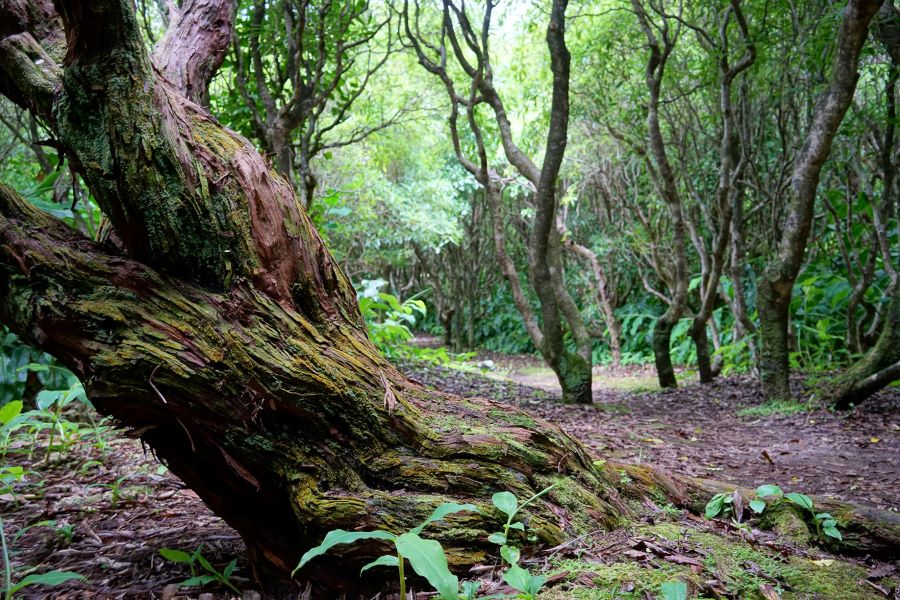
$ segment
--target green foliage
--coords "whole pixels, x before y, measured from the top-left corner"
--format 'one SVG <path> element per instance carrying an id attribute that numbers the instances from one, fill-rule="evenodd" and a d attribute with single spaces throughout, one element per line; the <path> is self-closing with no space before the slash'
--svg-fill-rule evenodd
<path id="1" fill-rule="evenodd" d="M 766 498 L 773 497 L 777 500 L 783 497 L 783 492 L 778 486 L 771 484 L 766 484 L 756 488 L 756 497 L 749 502 L 749 508 L 758 514 L 763 513 L 766 507 Z"/>
<path id="2" fill-rule="evenodd" d="M 842 540 L 842 536 L 837 526 L 837 520 L 828 513 L 816 513 L 812 499 L 808 496 L 798 493 L 787 493 L 784 498 L 801 508 L 810 516 L 815 528 L 818 539 L 824 542 L 828 538 L 832 538 L 839 541 Z"/>
<path id="3" fill-rule="evenodd" d="M 687 586 L 684 582 L 678 581 L 670 581 L 662 584 L 661 586 L 662 600 L 687 600 L 688 594 Z"/>
<path id="4" fill-rule="evenodd" d="M 525 532 L 525 524 L 515 518 L 523 508 L 554 489 L 559 484 L 557 482 L 535 494 L 526 500 L 520 505 L 515 495 L 507 491 L 495 493 L 492 497 L 492 505 L 507 517 L 502 532 L 494 532 L 488 537 L 489 542 L 499 545 L 501 558 L 508 568 L 503 574 L 504 581 L 519 592 L 518 598 L 525 600 L 534 600 L 545 581 L 545 577 L 541 575 L 535 575 L 518 564 L 521 556 L 521 550 L 512 543 L 512 531 Z"/>
<path id="5" fill-rule="evenodd" d="M 202 587 L 214 583 L 218 583 L 240 596 L 240 591 L 230 580 L 236 566 L 236 559 L 231 560 L 220 572 L 202 554 L 203 544 L 200 544 L 192 554 L 181 550 L 166 548 L 160 549 L 159 553 L 165 559 L 175 563 L 188 565 L 192 576 L 178 584 L 182 587 Z M 202 572 L 197 569 L 198 564 L 203 570 Z"/>
<path id="6" fill-rule="evenodd" d="M 711 519 L 721 515 L 729 514 L 734 512 L 733 504 L 734 502 L 734 492 L 730 493 L 719 493 L 714 495 L 705 506 L 704 513 L 706 517 Z"/>
<path id="7" fill-rule="evenodd" d="M 810 497 L 804 494 L 795 492 L 785 493 L 777 485 L 766 484 L 758 487 L 755 496 L 748 504 L 750 509 L 757 514 L 762 514 L 770 504 L 777 504 L 783 502 L 788 502 L 801 509 L 814 525 L 817 537 L 820 541 L 825 542 L 830 538 L 841 541 L 842 536 L 838 528 L 837 520 L 828 513 L 820 513 L 816 512 L 813 501 Z M 710 519 L 722 515 L 734 513 L 734 503 L 738 498 L 738 491 L 730 493 L 720 493 L 713 496 L 707 504 L 705 510 L 705 516 Z"/>
<path id="8" fill-rule="evenodd" d="M 394 295 L 377 290 L 387 282 L 382 280 L 362 281 L 362 288 L 358 295 L 360 310 L 366 322 L 370 339 L 389 359 L 413 359 L 434 364 L 448 365 L 457 357 L 453 357 L 444 347 L 437 348 L 419 347 L 409 343 L 414 337 L 412 329 L 420 319 L 428 315 L 425 302 L 418 298 L 426 292 L 420 293 L 402 302 Z"/>
<path id="9" fill-rule="evenodd" d="M 75 572 L 54 570 L 41 573 L 34 573 L 32 568 L 23 568 L 26 574 L 15 582 L 13 580 L 14 573 L 11 563 L 11 549 L 7 542 L 2 518 L 0 518 L 0 551 L 3 561 L 3 591 L 5 600 L 13 600 L 18 592 L 28 587 L 35 586 L 56 586 L 71 580 L 77 580 L 86 581 L 83 576 Z"/>
<path id="10" fill-rule="evenodd" d="M 304 554 L 293 571 L 292 576 L 312 559 L 324 554 L 336 546 L 370 540 L 392 541 L 397 555 L 384 555 L 366 565 L 361 569 L 361 573 L 376 567 L 392 567 L 398 569 L 401 598 L 406 596 L 406 585 L 404 569 L 404 562 L 408 560 L 414 572 L 426 579 L 442 600 L 457 600 L 460 596 L 458 578 L 450 572 L 443 548 L 438 541 L 423 538 L 419 535 L 427 525 L 442 520 L 451 515 L 462 512 L 480 512 L 476 506 L 470 504 L 444 503 L 437 507 L 427 519 L 407 532 L 397 535 L 387 531 L 356 531 L 352 532 L 338 529 L 329 532 L 321 543 Z M 463 598 L 472 598 L 478 587 L 464 586 Z"/>

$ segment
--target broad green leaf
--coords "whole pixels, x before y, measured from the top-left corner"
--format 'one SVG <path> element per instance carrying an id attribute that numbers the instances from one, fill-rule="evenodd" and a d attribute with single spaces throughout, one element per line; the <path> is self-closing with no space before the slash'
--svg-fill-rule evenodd
<path id="1" fill-rule="evenodd" d="M 461 583 L 462 589 L 462 596 L 467 600 L 475 600 L 477 595 L 478 590 L 482 582 L 474 581 L 465 581 Z"/>
<path id="2" fill-rule="evenodd" d="M 799 493 L 789 493 L 785 494 L 785 498 L 807 510 L 811 512 L 813 511 L 813 503 L 810 497 L 806 495 Z"/>
<path id="3" fill-rule="evenodd" d="M 530 582 L 529 587 L 529 591 L 532 597 L 536 598 L 539 591 L 544 584 L 547 579 L 542 575 L 533 575 Z"/>
<path id="4" fill-rule="evenodd" d="M 35 396 L 35 404 L 39 410 L 46 410 L 61 398 L 66 392 L 62 390 L 42 390 Z"/>
<path id="5" fill-rule="evenodd" d="M 765 500 L 755 499 L 749 502 L 749 507 L 756 513 L 761 513 L 765 511 L 766 505 Z"/>
<path id="6" fill-rule="evenodd" d="M 819 513 L 815 515 L 815 518 L 819 520 L 833 519 L 832 515 L 828 513 L 822 512 L 824 513 Z"/>
<path id="7" fill-rule="evenodd" d="M 40 585 L 55 586 L 71 580 L 79 580 L 86 581 L 85 577 L 75 572 L 63 571 L 50 571 L 45 573 L 28 575 L 11 588 L 10 593 L 14 594 L 18 591 L 30 585 Z"/>
<path id="8" fill-rule="evenodd" d="M 422 524 L 411 530 L 412 533 L 420 534 L 424 528 L 431 523 L 444 519 L 448 515 L 460 512 L 480 512 L 477 506 L 470 504 L 461 504 L 449 502 L 438 506 L 433 512 Z"/>
<path id="9" fill-rule="evenodd" d="M 336 545 L 348 544 L 367 539 L 395 540 L 396 536 L 386 531 L 367 531 L 355 532 L 338 529 L 329 532 L 321 544 L 307 551 L 301 558 L 298 564 L 292 572 L 292 576 L 309 561 L 314 558 L 322 555 Z"/>
<path id="10" fill-rule="evenodd" d="M 825 528 L 832 528 L 836 527 L 837 523 L 836 520 L 832 519 L 825 519 L 822 523 L 822 527 Z"/>
<path id="11" fill-rule="evenodd" d="M 783 494 L 782 490 L 776 485 L 770 484 L 766 484 L 758 487 L 756 491 L 757 497 L 763 498 L 769 496 L 782 496 Z"/>
<path id="12" fill-rule="evenodd" d="M 492 502 L 496 508 L 511 517 L 515 514 L 518 508 L 518 502 L 514 494 L 507 491 L 495 493 L 492 497 Z"/>
<path id="13" fill-rule="evenodd" d="M 495 532 L 488 537 L 488 541 L 495 544 L 499 545 L 503 545 L 507 543 L 507 538 L 504 534 L 499 532 Z"/>
<path id="14" fill-rule="evenodd" d="M 191 555 L 183 551 L 175 549 L 165 548 L 159 549 L 159 554 L 168 560 L 177 563 L 190 564 L 194 561 Z"/>
<path id="15" fill-rule="evenodd" d="M 532 582 L 532 574 L 525 569 L 518 565 L 513 565 L 502 575 L 505 582 L 516 590 L 526 593 L 530 593 Z"/>
<path id="16" fill-rule="evenodd" d="M 514 529 L 522 531 L 526 530 L 525 529 L 525 525 L 521 522 L 517 521 L 509 525 L 509 529 Z"/>
<path id="17" fill-rule="evenodd" d="M 705 506 L 705 513 L 706 518 L 713 518 L 717 516 L 721 513 L 724 506 L 724 494 L 715 494 Z"/>
<path id="18" fill-rule="evenodd" d="M 361 574 L 367 570 L 375 567 L 382 566 L 397 568 L 399 564 L 399 561 L 397 557 L 393 555 L 384 555 L 362 567 L 360 574 Z"/>
<path id="19" fill-rule="evenodd" d="M 14 418 L 20 414 L 23 408 L 23 402 L 20 400 L 13 400 L 0 407 L 0 425 L 9 423 Z"/>
<path id="20" fill-rule="evenodd" d="M 503 545 L 500 550 L 501 557 L 508 563 L 512 565 L 517 564 L 520 558 L 521 554 L 520 550 L 513 546 Z"/>
<path id="21" fill-rule="evenodd" d="M 842 536 L 839 530 L 834 526 L 828 527 L 823 527 L 823 533 L 827 536 L 834 538 L 838 540 L 843 540 Z"/>
<path id="22" fill-rule="evenodd" d="M 449 571 L 446 555 L 440 543 L 434 540 L 423 539 L 416 534 L 409 532 L 396 537 L 395 543 L 399 554 L 408 560 L 416 573 L 425 578 L 440 595 L 444 600 L 456 600 L 458 593 L 458 578 Z"/>
<path id="23" fill-rule="evenodd" d="M 664 600 L 687 600 L 687 593 L 688 595 L 687 585 L 681 581 L 669 581 L 662 584 L 661 589 Z"/>

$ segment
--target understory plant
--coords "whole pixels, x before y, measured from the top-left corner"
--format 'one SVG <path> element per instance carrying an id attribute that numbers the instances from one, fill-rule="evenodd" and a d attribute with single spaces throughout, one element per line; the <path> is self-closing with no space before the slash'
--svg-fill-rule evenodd
<path id="1" fill-rule="evenodd" d="M 240 596 L 241 592 L 230 580 L 236 566 L 236 558 L 229 562 L 220 573 L 202 554 L 203 544 L 201 543 L 192 554 L 184 551 L 170 548 L 164 548 L 159 551 L 160 555 L 170 561 L 180 564 L 185 564 L 189 566 L 192 576 L 179 584 L 182 587 L 202 587 L 211 583 L 219 583 Z M 201 566 L 205 573 L 198 572 L 197 565 Z"/>
<path id="2" fill-rule="evenodd" d="M 46 586 L 56 586 L 71 580 L 86 580 L 83 576 L 75 572 L 54 570 L 42 573 L 27 572 L 34 569 L 25 568 L 26 574 L 14 583 L 13 578 L 13 570 L 11 564 L 11 549 L 7 544 L 2 517 L 0 520 L 0 553 L 2 553 L 3 569 L 3 600 L 13 600 L 18 592 L 28 587 L 39 585 Z"/>
<path id="3" fill-rule="evenodd" d="M 458 512 L 480 512 L 478 508 L 471 504 L 443 503 L 437 507 L 427 519 L 415 528 L 398 535 L 384 530 L 368 531 L 349 531 L 338 529 L 329 532 L 321 544 L 307 551 L 301 558 L 292 575 L 314 558 L 322 555 L 335 546 L 366 540 L 381 540 L 393 542 L 396 551 L 394 555 L 384 555 L 362 567 L 360 574 L 374 567 L 392 567 L 398 570 L 400 593 L 400 598 L 406 598 L 405 562 L 408 560 L 414 572 L 426 579 L 437 592 L 439 600 L 457 600 L 460 596 L 458 578 L 450 572 L 444 550 L 439 541 L 422 538 L 420 535 L 426 526 Z M 467 593 L 476 591 L 469 586 L 464 586 L 464 597 L 468 598 Z"/>
<path id="4" fill-rule="evenodd" d="M 769 505 L 773 506 L 782 502 L 788 502 L 802 510 L 811 520 L 815 528 L 816 536 L 819 541 L 824 542 L 829 538 L 843 540 L 837 525 L 837 521 L 831 514 L 824 512 L 816 512 L 812 499 L 805 494 L 794 492 L 785 494 L 778 485 L 766 484 L 758 487 L 755 492 L 755 497 L 747 503 L 749 507 L 755 514 L 763 514 Z M 720 515 L 734 514 L 734 504 L 738 499 L 738 491 L 728 493 L 721 493 L 714 495 L 706 505 L 705 514 L 706 518 L 714 518 Z"/>
<path id="5" fill-rule="evenodd" d="M 521 593 L 516 597 L 526 600 L 534 600 L 545 581 L 545 577 L 541 575 L 536 575 L 519 565 L 521 551 L 519 547 L 511 543 L 512 531 L 525 532 L 525 524 L 516 518 L 520 511 L 526 506 L 552 490 L 558 483 L 554 484 L 533 495 L 520 505 L 514 494 L 506 491 L 494 494 L 491 501 L 495 507 L 507 516 L 507 520 L 503 527 L 503 531 L 493 533 L 488 537 L 489 541 L 500 546 L 500 553 L 502 560 L 510 566 L 503 575 L 504 582 Z"/>

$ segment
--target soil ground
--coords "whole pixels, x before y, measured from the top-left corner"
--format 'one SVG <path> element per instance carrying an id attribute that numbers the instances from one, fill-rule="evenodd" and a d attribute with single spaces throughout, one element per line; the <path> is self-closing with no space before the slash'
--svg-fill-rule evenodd
<path id="1" fill-rule="evenodd" d="M 816 408 L 814 402 L 762 404 L 755 381 L 747 377 L 729 377 L 709 387 L 689 382 L 674 391 L 658 391 L 649 369 L 598 370 L 592 406 L 559 405 L 553 377 L 532 357 L 479 356 L 478 361 L 493 360 L 494 371 L 462 370 L 418 364 L 401 365 L 411 377 L 429 386 L 467 396 L 481 396 L 516 404 L 554 423 L 589 446 L 598 458 L 648 464 L 690 476 L 703 476 L 747 486 L 774 482 L 786 490 L 830 496 L 890 511 L 900 511 L 900 389 L 884 392 L 850 413 L 835 413 Z M 213 584 L 205 597 L 198 589 L 178 591 L 178 583 L 192 576 L 188 567 L 163 560 L 158 551 L 167 547 L 192 552 L 202 544 L 202 554 L 219 570 L 234 557 L 238 562 L 232 581 L 241 590 L 259 589 L 243 561 L 244 548 L 237 534 L 215 516 L 135 440 L 86 430 L 62 453 L 55 453 L 46 461 L 46 434 L 30 450 L 19 443 L 6 459 L 28 470 L 26 482 L 0 497 L 0 507 L 14 566 L 81 572 L 90 582 L 71 582 L 56 588 L 27 588 L 20 593 L 26 598 L 236 598 Z M 624 532 L 582 540 L 564 549 L 546 549 L 535 559 L 554 583 L 546 598 L 655 598 L 645 582 L 657 586 L 671 576 L 694 577 L 696 591 L 707 597 L 744 597 L 747 589 L 757 590 L 754 597 L 778 597 L 776 589 L 796 598 L 900 598 L 898 566 L 879 562 L 878 557 L 860 557 L 844 579 L 809 576 L 812 593 L 799 590 L 800 575 L 832 563 L 827 554 L 784 546 L 761 532 L 743 532 L 721 522 L 710 522 L 667 507 L 653 507 L 661 514 Z M 709 531 L 724 531 L 736 539 L 750 537 L 760 552 L 747 558 L 742 550 L 713 548 Z M 490 593 L 505 591 L 495 569 L 489 565 L 477 573 Z M 307 598 L 311 588 L 301 585 L 286 598 Z M 618 561 L 624 554 L 641 571 L 635 574 Z M 730 566 L 727 557 L 737 553 L 743 558 Z M 821 587 L 836 580 L 842 591 Z M 26 527 L 46 520 L 53 524 Z M 814 386 L 797 396 L 808 397 Z M 259 598 L 252 590 L 244 598 Z"/>

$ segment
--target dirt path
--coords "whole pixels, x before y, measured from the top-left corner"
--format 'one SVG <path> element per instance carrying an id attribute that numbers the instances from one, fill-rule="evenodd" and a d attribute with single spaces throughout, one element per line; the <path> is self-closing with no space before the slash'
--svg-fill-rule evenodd
<path id="1" fill-rule="evenodd" d="M 557 404 L 558 389 L 529 357 L 517 357 L 511 364 L 493 356 L 498 369 L 485 376 L 436 367 L 409 366 L 414 377 L 437 388 L 469 396 L 481 395 L 516 403 L 553 422 L 588 445 L 599 458 L 650 464 L 691 476 L 705 477 L 751 486 L 774 482 L 784 489 L 841 498 L 885 510 L 900 511 L 900 389 L 880 394 L 851 413 L 837 413 L 811 408 L 802 402 L 763 405 L 755 379 L 734 376 L 707 387 L 692 382 L 676 390 L 659 391 L 651 372 L 643 368 L 599 372 L 595 379 L 594 404 L 587 407 Z M 521 384 L 537 382 L 542 384 L 538 389 Z"/>
<path id="2" fill-rule="evenodd" d="M 402 366 L 411 376 L 430 386 L 468 396 L 481 396 L 519 405 L 555 423 L 588 445 L 598 458 L 647 463 L 689 475 L 703 476 L 749 485 L 775 482 L 787 490 L 829 495 L 889 510 L 899 510 L 900 391 L 881 395 L 851 414 L 834 414 L 789 404 L 775 409 L 803 411 L 785 416 L 760 405 L 754 382 L 734 377 L 711 387 L 689 386 L 675 391 L 647 392 L 647 373 L 637 370 L 614 374 L 618 386 L 599 386 L 592 406 L 561 406 L 553 390 L 525 386 L 498 376 L 416 364 Z M 163 560 L 158 550 L 169 547 L 190 553 L 203 544 L 202 554 L 220 571 L 232 558 L 238 561 L 233 582 L 244 590 L 256 587 L 244 558 L 244 548 L 239 536 L 212 513 L 135 440 L 112 433 L 100 438 L 88 434 L 44 465 L 46 438 L 39 437 L 33 448 L 21 445 L 7 455 L 8 462 L 25 467 L 26 483 L 16 486 L 15 494 L 0 494 L 0 511 L 11 548 L 12 563 L 18 568 L 70 570 L 86 575 L 90 583 L 71 582 L 60 587 L 23 589 L 22 598 L 83 598 L 184 599 L 235 598 L 214 587 L 215 595 L 177 593 L 178 584 L 191 576 L 188 567 Z M 614 563 L 641 542 L 626 536 L 614 544 L 604 537 L 599 547 L 584 550 L 597 571 L 603 563 Z M 867 569 L 884 577 L 896 569 L 868 560 L 850 584 L 859 592 Z M 691 528 L 722 528 L 723 524 L 687 515 L 679 518 Z M 724 581 L 729 577 L 719 573 L 716 551 L 695 547 L 696 557 L 715 556 L 707 570 Z M 633 586 L 644 577 L 642 569 L 657 570 L 661 565 L 649 559 L 624 584 Z M 303 585 L 266 598 L 305 598 L 309 588 Z M 623 584 L 616 565 L 608 572 L 610 589 Z M 570 599 L 563 585 L 547 598 Z M 596 586 L 589 577 L 574 581 L 574 586 Z M 842 598 L 872 598 L 869 592 Z M 246 600 L 258 600 L 259 596 L 248 591 Z M 770 567 L 775 570 L 781 557 L 776 555 Z M 528 369 L 527 359 L 517 359 Z"/>

